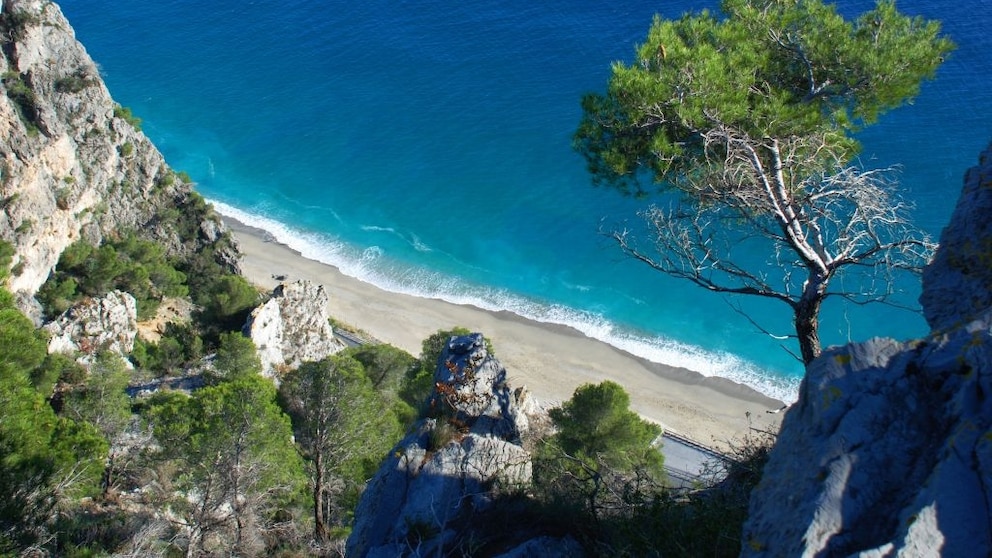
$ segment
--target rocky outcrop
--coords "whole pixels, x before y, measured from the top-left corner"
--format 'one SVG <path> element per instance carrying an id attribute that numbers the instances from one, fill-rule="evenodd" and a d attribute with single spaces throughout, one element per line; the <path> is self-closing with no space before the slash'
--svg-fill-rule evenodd
<path id="1" fill-rule="evenodd" d="M 137 333 L 137 320 L 136 301 L 132 295 L 115 290 L 102 297 L 85 300 L 68 310 L 59 317 L 43 327 L 50 335 L 48 347 L 49 353 L 80 354 L 82 360 L 87 361 L 93 357 L 97 351 L 107 350 L 117 353 L 124 357 L 132 351 Z"/>
<path id="2" fill-rule="evenodd" d="M 906 343 L 881 338 L 829 350 L 809 366 L 797 403 L 788 411 L 762 480 L 753 493 L 743 540 L 743 556 L 992 556 L 992 280 L 992 147 L 981 156 L 981 164 L 967 173 L 965 187 L 951 222 L 941 235 L 941 247 L 924 276 L 923 308 L 934 332 L 924 339 Z"/>
<path id="3" fill-rule="evenodd" d="M 506 382 L 506 371 L 487 350 L 481 333 L 450 339 L 434 375 L 435 389 L 430 400 L 430 417 L 419 422 L 416 429 L 397 445 L 368 484 L 356 511 L 353 531 L 348 540 L 347 556 L 426 556 L 442 555 L 458 547 L 467 531 L 466 522 L 471 518 L 479 519 L 498 499 L 499 495 L 511 493 L 528 485 L 531 477 L 530 455 L 520 446 L 520 436 L 526 432 L 526 413 L 531 404 L 525 390 L 513 391 Z M 555 545 L 553 538 L 541 544 Z"/>
<path id="4" fill-rule="evenodd" d="M 923 273 L 923 291 L 920 301 L 923 306 L 925 316 L 932 329 L 936 331 L 960 325 L 992 306 L 992 147 L 981 154 L 979 165 L 968 170 L 965 176 L 964 186 L 953 214 L 951 224 L 942 231 L 939 246 L 932 263 Z"/>
<path id="5" fill-rule="evenodd" d="M 328 308 L 329 299 L 324 287 L 304 280 L 280 285 L 275 288 L 270 299 L 252 312 L 244 329 L 245 336 L 251 338 L 257 348 L 263 367 L 263 373 L 270 377 L 278 377 L 281 370 L 293 369 L 304 362 L 321 360 L 345 348 L 344 343 L 336 338 L 329 321 Z"/>
<path id="6" fill-rule="evenodd" d="M 161 154 L 135 125 L 136 120 L 115 104 L 85 49 L 76 41 L 73 31 L 56 4 L 43 0 L 5 0 L 0 6 L 0 159 L 0 239 L 13 244 L 15 251 L 8 287 L 17 297 L 23 310 L 38 319 L 31 299 L 47 278 L 66 246 L 82 237 L 95 244 L 122 231 L 132 230 L 165 246 L 170 257 L 183 257 L 219 240 L 225 230 L 186 183 L 166 165 Z M 197 219 L 203 214 L 201 223 L 186 230 L 168 221 L 179 214 Z M 228 248 L 217 254 L 218 260 L 235 270 L 237 258 Z"/>

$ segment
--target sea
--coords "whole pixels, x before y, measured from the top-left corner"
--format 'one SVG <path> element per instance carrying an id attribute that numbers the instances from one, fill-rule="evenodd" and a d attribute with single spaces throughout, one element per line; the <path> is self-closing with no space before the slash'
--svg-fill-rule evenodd
<path id="1" fill-rule="evenodd" d="M 629 61 L 656 14 L 668 18 L 719 6 L 716 0 L 381 1 L 289 0 L 62 0 L 59 4 L 100 70 L 114 98 L 143 120 L 142 127 L 175 169 L 186 171 L 220 212 L 262 229 L 303 254 L 383 289 L 517 314 L 541 322 L 566 325 L 643 358 L 741 382 L 778 399 L 794 401 L 803 370 L 788 339 L 792 313 L 783 303 L 727 297 L 660 274 L 622 255 L 602 231 L 639 224 L 637 213 L 649 202 L 593 186 L 582 159 L 570 148 L 584 93 L 604 90 L 613 61 Z M 992 0 L 901 0 L 897 6 L 905 13 L 938 20 L 957 47 L 912 103 L 890 112 L 857 136 L 864 145 L 859 162 L 867 168 L 894 167 L 916 224 L 936 238 L 952 212 L 965 174 L 992 137 Z M 823 310 L 821 335 L 826 346 L 880 336 L 908 339 L 929 331 L 918 307 L 919 278 L 898 278 L 898 306 L 852 306 L 830 299 Z M 851 17 L 874 6 L 872 0 L 842 0 L 837 9 Z M 768 256 L 751 254 L 752 264 Z"/>

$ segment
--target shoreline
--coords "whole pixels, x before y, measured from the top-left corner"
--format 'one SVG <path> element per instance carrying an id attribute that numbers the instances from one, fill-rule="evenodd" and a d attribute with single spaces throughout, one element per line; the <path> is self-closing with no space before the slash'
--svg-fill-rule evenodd
<path id="1" fill-rule="evenodd" d="M 335 319 L 417 356 L 423 340 L 438 330 L 459 326 L 480 332 L 491 340 L 497 358 L 507 371 L 509 383 L 514 387 L 525 386 L 542 405 L 554 405 L 570 398 L 575 388 L 584 383 L 596 383 L 609 379 L 621 384 L 631 396 L 631 408 L 646 418 L 662 425 L 665 429 L 707 445 L 723 448 L 752 429 L 775 430 L 783 415 L 766 413 L 783 407 L 783 403 L 744 385 L 722 377 L 709 377 L 687 369 L 652 362 L 592 338 L 568 326 L 538 322 L 506 311 L 490 311 L 471 306 L 387 291 L 341 273 L 336 267 L 306 258 L 293 249 L 276 241 L 270 232 L 245 224 L 230 216 L 221 215 L 240 248 L 242 273 L 252 283 L 269 291 L 281 282 L 305 279 L 324 286 L 329 294 L 329 314 Z"/>

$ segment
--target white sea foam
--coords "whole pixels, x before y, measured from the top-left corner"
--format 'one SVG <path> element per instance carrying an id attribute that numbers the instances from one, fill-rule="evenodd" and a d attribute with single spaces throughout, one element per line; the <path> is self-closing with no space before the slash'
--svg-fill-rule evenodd
<path id="1" fill-rule="evenodd" d="M 297 231 L 276 220 L 244 211 L 221 202 L 210 200 L 216 210 L 245 224 L 265 231 L 276 241 L 298 251 L 304 257 L 334 266 L 344 274 L 392 292 L 474 306 L 488 311 L 507 311 L 531 320 L 570 327 L 589 337 L 650 361 L 691 370 L 706 376 L 723 377 L 749 386 L 771 397 L 788 402 L 796 401 L 799 380 L 776 376 L 732 353 L 707 351 L 702 348 L 660 336 L 645 335 L 622 327 L 599 314 L 535 300 L 502 289 L 468 284 L 458 278 L 427 270 L 398 265 L 388 261 L 381 247 L 373 246 L 358 250 L 328 235 Z M 374 230 L 386 230 L 377 226 Z"/>

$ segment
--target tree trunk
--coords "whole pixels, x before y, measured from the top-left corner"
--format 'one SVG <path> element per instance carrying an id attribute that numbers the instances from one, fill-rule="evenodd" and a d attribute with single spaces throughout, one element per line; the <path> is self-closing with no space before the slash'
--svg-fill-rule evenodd
<path id="1" fill-rule="evenodd" d="M 819 314 L 822 302 L 825 296 L 830 276 L 815 272 L 811 272 L 809 278 L 805 284 L 802 295 L 794 307 L 795 319 L 795 327 L 799 343 L 801 355 L 804 365 L 809 365 L 822 351 L 819 335 Z"/>
<path id="2" fill-rule="evenodd" d="M 315 452 L 313 487 L 314 511 L 314 520 L 315 538 L 319 541 L 326 541 L 328 537 L 328 532 L 324 510 L 324 487 L 325 481 L 323 471 L 323 455 L 319 451 Z"/>

